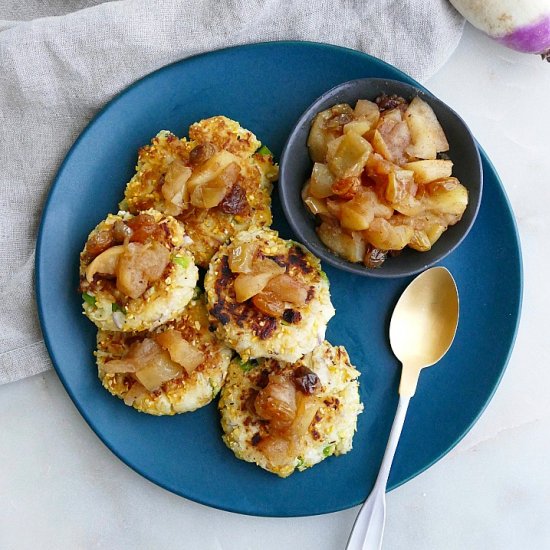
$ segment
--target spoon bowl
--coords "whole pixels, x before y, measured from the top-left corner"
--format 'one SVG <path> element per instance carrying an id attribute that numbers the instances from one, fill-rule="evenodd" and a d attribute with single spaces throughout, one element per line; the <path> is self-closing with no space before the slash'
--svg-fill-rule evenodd
<path id="1" fill-rule="evenodd" d="M 450 272 L 445 267 L 436 267 L 426 271 L 414 279 L 401 296 L 394 310 L 390 324 L 389 334 L 392 350 L 403 366 L 399 394 L 415 395 L 416 380 L 421 369 L 435 364 L 444 356 L 452 344 L 457 329 L 459 314 L 459 302 L 456 284 Z"/>

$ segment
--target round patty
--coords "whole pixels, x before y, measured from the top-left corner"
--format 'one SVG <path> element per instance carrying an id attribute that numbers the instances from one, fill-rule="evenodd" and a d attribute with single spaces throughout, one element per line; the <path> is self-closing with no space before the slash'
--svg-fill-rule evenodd
<path id="1" fill-rule="evenodd" d="M 296 470 L 302 471 L 333 455 L 341 455 L 351 450 L 358 415 L 363 409 L 359 396 L 357 378 L 360 374 L 351 364 L 346 350 L 342 347 L 334 347 L 326 341 L 294 364 L 267 359 L 244 363 L 235 358 L 231 363 L 227 379 L 221 393 L 219 404 L 224 443 L 241 459 L 255 464 L 282 477 L 286 477 Z M 276 402 L 283 384 L 283 390 L 295 387 L 296 416 Z M 290 428 L 285 424 L 281 425 L 281 414 L 286 411 L 289 415 Z M 271 404 L 272 409 L 266 408 L 266 403 Z"/>
<path id="2" fill-rule="evenodd" d="M 154 415 L 171 415 L 195 410 L 208 404 L 218 393 L 224 382 L 232 354 L 231 350 L 220 343 L 209 330 L 208 317 L 203 294 L 196 299 L 192 300 L 181 317 L 159 328 L 153 333 L 134 333 L 130 334 L 118 332 L 98 331 L 96 356 L 99 377 L 104 387 L 112 394 L 124 400 L 126 404 L 132 406 L 139 411 Z M 134 373 L 105 373 L 105 364 L 112 360 L 121 359 L 128 355 L 131 346 L 145 339 L 170 330 L 176 330 L 181 333 L 184 339 L 203 354 L 203 361 L 188 375 L 183 368 L 180 375 L 166 382 L 157 390 L 149 391 L 138 381 Z"/>
<path id="3" fill-rule="evenodd" d="M 257 152 L 261 144 L 254 135 L 234 121 L 222 116 L 216 116 L 193 124 L 189 131 L 191 140 L 179 139 L 169 131 L 161 131 L 150 144 L 139 150 L 136 173 L 128 184 L 120 207 L 135 213 L 152 208 L 176 217 L 185 223 L 187 233 L 192 240 L 190 248 L 194 255 L 197 265 L 206 268 L 212 256 L 222 244 L 239 231 L 247 229 L 252 226 L 269 226 L 271 222 L 271 198 L 272 182 L 277 179 L 278 170 L 268 149 Z M 227 177 L 225 195 L 217 205 L 207 208 L 194 205 L 188 188 L 194 180 L 200 177 L 202 182 L 214 179 L 214 175 L 220 172 L 216 166 L 225 166 L 229 163 L 235 163 L 234 169 Z M 225 155 L 220 165 L 209 166 L 214 156 L 221 153 Z"/>
<path id="4" fill-rule="evenodd" d="M 172 217 L 165 217 L 157 211 L 150 210 L 137 218 L 125 212 L 120 212 L 116 215 L 110 214 L 90 233 L 85 247 L 80 256 L 80 290 L 83 296 L 84 314 L 102 330 L 119 331 L 139 331 L 152 329 L 177 317 L 183 310 L 192 297 L 198 278 L 198 270 L 187 247 L 187 238 L 182 224 Z M 166 264 L 159 277 L 148 279 L 137 271 L 137 281 L 130 281 L 141 286 L 143 292 L 138 296 L 130 297 L 119 283 L 114 273 L 104 273 L 110 266 L 104 265 L 90 277 L 89 267 L 101 254 L 116 250 L 136 251 L 151 250 L 160 255 Z M 130 228 L 139 219 L 142 223 Z"/>
<path id="5" fill-rule="evenodd" d="M 205 285 L 210 313 L 219 337 L 240 354 L 243 359 L 269 357 L 292 362 L 310 351 L 324 339 L 327 323 L 335 312 L 330 299 L 328 279 L 322 270 L 318 259 L 298 243 L 281 239 L 276 231 L 265 229 L 255 229 L 240 233 L 227 245 L 222 246 L 213 258 L 205 279 Z M 299 306 L 289 305 L 281 317 L 270 315 L 258 309 L 250 299 L 241 303 L 237 301 L 235 290 L 236 273 L 232 272 L 229 266 L 229 255 L 238 247 L 250 245 L 251 242 L 256 248 L 255 258 L 274 261 L 289 276 L 308 291 L 305 303 Z"/>

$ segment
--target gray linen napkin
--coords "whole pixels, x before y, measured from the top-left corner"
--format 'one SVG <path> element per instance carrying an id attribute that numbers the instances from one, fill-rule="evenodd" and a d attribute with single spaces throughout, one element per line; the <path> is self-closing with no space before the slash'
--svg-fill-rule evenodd
<path id="1" fill-rule="evenodd" d="M 65 154 L 91 117 L 112 97 L 138 78 L 166 64 L 193 54 L 231 45 L 268 40 L 297 39 L 327 42 L 361 50 L 382 58 L 421 80 L 431 75 L 444 63 L 455 48 L 462 33 L 463 21 L 445 0 L 334 0 L 330 2 L 263 0 L 214 0 L 160 1 L 128 0 L 97 5 L 97 0 L 88 0 L 91 7 L 67 14 L 67 3 L 56 0 L 13 2 L 12 8 L 5 8 L 0 7 L 0 295 L 0 384 L 45 371 L 50 365 L 38 323 L 34 298 L 33 275 L 35 242 L 42 208 L 48 189 Z M 62 12 L 66 15 L 25 21 L 34 14 L 45 15 Z M 86 0 L 72 3 L 75 8 L 84 7 Z"/>

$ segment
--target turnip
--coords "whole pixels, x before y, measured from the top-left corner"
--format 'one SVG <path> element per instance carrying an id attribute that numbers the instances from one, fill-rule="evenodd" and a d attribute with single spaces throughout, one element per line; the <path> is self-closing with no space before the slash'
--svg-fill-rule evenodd
<path id="1" fill-rule="evenodd" d="M 506 46 L 521 52 L 540 54 L 543 59 L 550 61 L 550 0 L 450 0 L 456 9 L 473 25 Z"/>

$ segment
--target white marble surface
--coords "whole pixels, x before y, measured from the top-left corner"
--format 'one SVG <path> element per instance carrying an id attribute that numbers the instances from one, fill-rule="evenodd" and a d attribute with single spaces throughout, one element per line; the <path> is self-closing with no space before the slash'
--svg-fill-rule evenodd
<path id="1" fill-rule="evenodd" d="M 464 117 L 500 172 L 517 217 L 523 246 L 525 281 L 523 317 L 517 341 L 506 375 L 489 407 L 474 428 L 452 452 L 426 472 L 388 495 L 388 520 L 384 549 L 432 550 L 550 549 L 550 523 L 547 518 L 550 505 L 550 401 L 547 388 L 550 383 L 547 319 L 550 308 L 548 239 L 550 228 L 547 206 L 550 201 L 549 151 L 550 105 L 550 66 L 537 58 L 516 54 L 498 46 L 468 27 L 459 48 L 444 68 L 426 85 Z M 310 518 L 284 519 L 254 518 L 217 511 L 177 497 L 144 480 L 113 456 L 101 443 L 78 414 L 54 372 L 0 387 L 0 549 L 179 548 L 190 550 L 342 550 L 357 510 Z"/>

